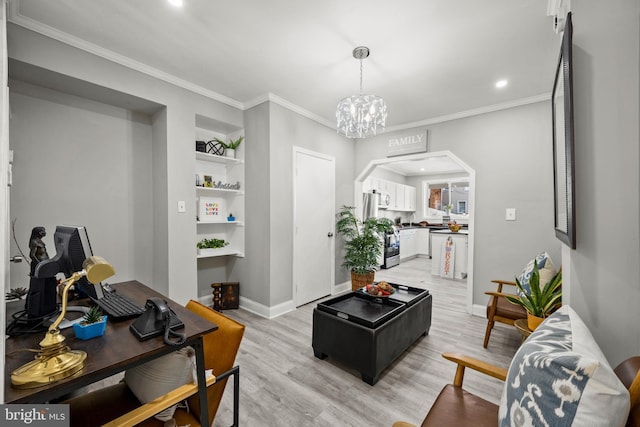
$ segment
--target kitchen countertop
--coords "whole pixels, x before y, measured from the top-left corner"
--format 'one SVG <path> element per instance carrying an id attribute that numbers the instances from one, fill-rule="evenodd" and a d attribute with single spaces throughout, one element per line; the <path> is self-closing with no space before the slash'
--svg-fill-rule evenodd
<path id="1" fill-rule="evenodd" d="M 468 229 L 462 229 L 457 232 L 453 232 L 448 229 L 443 229 L 439 230 L 434 230 L 430 232 L 432 233 L 443 234 L 464 235 L 468 235 Z"/>

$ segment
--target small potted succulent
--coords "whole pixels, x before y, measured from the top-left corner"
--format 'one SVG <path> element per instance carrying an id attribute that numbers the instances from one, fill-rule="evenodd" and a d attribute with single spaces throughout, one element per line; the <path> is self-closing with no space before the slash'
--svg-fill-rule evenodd
<path id="1" fill-rule="evenodd" d="M 75 336 L 83 340 L 87 340 L 96 337 L 101 336 L 105 333 L 106 327 L 107 316 L 103 314 L 100 308 L 96 306 L 92 306 L 87 313 L 85 313 L 82 319 L 79 323 L 74 323 L 73 325 Z"/>
<path id="2" fill-rule="evenodd" d="M 231 138 L 229 142 L 225 142 L 221 140 L 218 138 L 214 138 L 214 140 L 222 145 L 225 149 L 224 153 L 226 157 L 236 158 L 235 157 L 235 151 L 244 139 L 244 136 L 240 136 L 239 138 L 235 140 L 232 139 Z"/>
<path id="3" fill-rule="evenodd" d="M 230 244 L 223 239 L 211 238 L 213 239 L 204 238 L 197 243 L 198 255 L 210 255 L 215 253 L 215 251 Z"/>

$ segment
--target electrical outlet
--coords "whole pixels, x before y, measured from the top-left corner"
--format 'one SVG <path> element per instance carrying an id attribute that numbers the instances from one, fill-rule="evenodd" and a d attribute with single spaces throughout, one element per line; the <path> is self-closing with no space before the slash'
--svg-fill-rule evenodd
<path id="1" fill-rule="evenodd" d="M 178 201 L 178 212 L 181 213 L 185 213 L 186 211 L 186 205 L 185 201 Z"/>
<path id="2" fill-rule="evenodd" d="M 506 211 L 506 220 L 509 221 L 515 221 L 516 219 L 516 209 L 514 208 L 507 208 Z"/>

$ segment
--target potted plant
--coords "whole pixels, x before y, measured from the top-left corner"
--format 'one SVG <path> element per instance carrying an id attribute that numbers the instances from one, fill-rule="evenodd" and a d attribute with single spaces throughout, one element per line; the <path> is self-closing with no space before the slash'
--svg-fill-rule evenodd
<path id="1" fill-rule="evenodd" d="M 234 140 L 232 139 L 227 143 L 217 138 L 214 138 L 214 140 L 222 145 L 225 149 L 225 156 L 234 158 L 235 156 L 235 151 L 244 139 L 244 136 L 240 136 L 238 139 Z"/>
<path id="2" fill-rule="evenodd" d="M 516 284 L 518 291 L 518 296 L 505 296 L 509 301 L 515 304 L 521 305 L 527 312 L 528 326 L 530 330 L 534 330 L 540 323 L 561 305 L 562 292 L 561 288 L 562 282 L 562 272 L 558 271 L 550 281 L 541 288 L 539 283 L 540 277 L 539 270 L 536 262 L 534 262 L 533 270 L 527 289 L 516 277 Z"/>
<path id="3" fill-rule="evenodd" d="M 5 300 L 7 301 L 16 300 L 14 299 L 21 300 L 28 293 L 27 289 L 23 287 L 20 287 L 16 288 L 11 288 L 10 292 L 5 293 Z"/>
<path id="4" fill-rule="evenodd" d="M 345 238 L 345 256 L 342 266 L 351 271 L 352 291 L 363 287 L 367 284 L 374 283 L 375 271 L 379 266 L 378 257 L 382 254 L 383 244 L 379 234 L 393 230 L 392 223 L 389 219 L 371 217 L 363 221 L 359 220 L 354 214 L 354 207 L 344 206 L 339 211 L 336 226 L 337 232 Z"/>
<path id="5" fill-rule="evenodd" d="M 213 239 L 204 238 L 197 243 L 198 255 L 205 255 L 214 253 L 216 250 L 224 247 L 230 244 L 223 239 L 211 238 Z"/>
<path id="6" fill-rule="evenodd" d="M 107 316 L 103 314 L 99 307 L 95 306 L 92 306 L 87 313 L 85 313 L 82 319 L 79 323 L 74 323 L 73 326 L 75 336 L 83 340 L 87 340 L 104 334 L 106 327 Z"/>

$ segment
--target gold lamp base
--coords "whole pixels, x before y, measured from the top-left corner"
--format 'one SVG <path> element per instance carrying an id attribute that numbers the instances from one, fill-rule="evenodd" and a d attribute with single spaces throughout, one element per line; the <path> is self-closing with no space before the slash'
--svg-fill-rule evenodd
<path id="1" fill-rule="evenodd" d="M 60 335 L 58 330 L 50 331 L 40 344 L 42 348 L 34 360 L 22 366 L 11 373 L 11 381 L 14 388 L 24 389 L 40 387 L 60 380 L 70 376 L 81 370 L 84 366 L 84 362 L 87 356 L 86 352 L 73 350 L 64 344 L 64 336 Z"/>
<path id="2" fill-rule="evenodd" d="M 50 326 L 44 338 L 39 344 L 41 348 L 34 360 L 11 372 L 11 381 L 14 388 L 23 389 L 41 387 L 68 377 L 80 371 L 84 366 L 84 362 L 87 357 L 86 352 L 71 349 L 65 345 L 65 338 L 57 328 L 64 318 L 67 310 L 67 299 L 68 291 L 72 284 L 81 278 L 86 276 L 90 283 L 96 284 L 113 275 L 114 269 L 103 257 L 93 256 L 86 259 L 83 263 L 83 271 L 72 273 L 72 276 L 62 282 L 64 286 L 62 298 L 62 310 L 55 322 Z"/>

